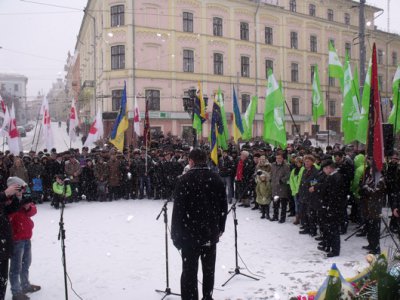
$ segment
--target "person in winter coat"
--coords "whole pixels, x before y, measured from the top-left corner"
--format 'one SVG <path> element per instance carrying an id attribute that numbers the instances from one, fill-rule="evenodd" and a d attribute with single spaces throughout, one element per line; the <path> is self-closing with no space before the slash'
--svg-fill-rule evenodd
<path id="1" fill-rule="evenodd" d="M 222 155 L 222 156 L 218 161 L 218 166 L 219 174 L 221 177 L 224 183 L 227 190 L 227 195 L 228 203 L 232 203 L 233 194 L 232 181 L 232 176 L 234 168 L 234 163 L 233 158 L 229 155 L 227 150 L 223 150 Z"/>
<path id="2" fill-rule="evenodd" d="M 236 170 L 235 182 L 237 191 L 237 200 L 243 202 L 238 206 L 250 207 L 251 184 L 253 180 L 254 171 L 255 167 L 254 166 L 251 158 L 249 158 L 249 152 L 244 150 L 240 153 L 240 159 L 238 162 Z"/>
<path id="3" fill-rule="evenodd" d="M 80 190 L 79 192 L 80 184 L 80 175 L 82 171 L 80 164 L 75 155 L 71 155 L 69 159 L 65 164 L 65 175 L 69 177 L 72 194 L 70 201 L 78 202 L 80 198 Z"/>
<path id="4" fill-rule="evenodd" d="M 71 196 L 72 195 L 71 186 L 65 179 L 63 175 L 59 174 L 55 176 L 55 182 L 54 182 L 52 187 L 53 193 L 52 206 L 53 204 L 54 208 L 59 209 L 60 202 L 64 207 L 65 204 Z"/>
<path id="5" fill-rule="evenodd" d="M 87 158 L 86 161 L 86 165 L 82 168 L 82 172 L 80 176 L 82 195 L 86 195 L 85 196 L 88 201 L 92 201 L 96 200 L 96 184 L 95 180 L 93 163 L 91 159 Z"/>
<path id="6" fill-rule="evenodd" d="M 382 210 L 386 195 L 386 187 L 384 179 L 382 175 L 378 178 L 376 183 L 375 175 L 372 167 L 367 167 L 366 172 L 365 179 L 361 189 L 361 196 L 364 203 L 363 207 L 364 209 L 364 217 L 366 222 L 367 230 L 367 239 L 369 244 L 366 246 L 362 248 L 368 250 L 370 254 L 380 254 L 380 230 L 381 218 Z"/>
<path id="7" fill-rule="evenodd" d="M 108 199 L 109 201 L 116 200 L 121 197 L 121 193 L 120 188 L 122 180 L 122 166 L 121 162 L 117 157 L 115 154 L 111 154 L 110 159 L 107 164 L 108 166 L 109 171 L 108 182 Z"/>
<path id="8" fill-rule="evenodd" d="M 262 219 L 267 218 L 265 219 L 270 220 L 269 208 L 270 202 L 271 204 L 272 191 L 270 173 L 260 170 L 258 172 L 257 170 L 257 174 L 256 183 L 257 181 L 256 190 L 256 201 L 260 207 L 262 215 L 261 216 Z"/>
<path id="9" fill-rule="evenodd" d="M 96 191 L 97 199 L 102 202 L 107 200 L 107 184 L 109 172 L 109 169 L 107 164 L 104 160 L 102 156 L 98 156 L 96 163 L 94 167 L 94 173 L 96 185 Z"/>
<path id="10" fill-rule="evenodd" d="M 304 155 L 304 170 L 301 178 L 298 195 L 301 207 L 301 213 L 300 218 L 303 225 L 303 229 L 298 233 L 303 234 L 309 234 L 313 236 L 317 235 L 317 219 L 316 212 L 313 208 L 312 204 L 316 201 L 317 193 L 310 192 L 310 188 L 318 183 L 317 178 L 319 172 L 314 164 L 315 160 L 314 156 L 310 155 Z"/>
<path id="11" fill-rule="evenodd" d="M 360 153 L 354 158 L 355 173 L 354 178 L 351 184 L 351 192 L 354 199 L 354 202 L 352 206 L 351 211 L 350 217 L 353 221 L 358 223 L 361 224 L 363 223 L 362 216 L 361 202 L 360 197 L 360 193 L 361 181 L 362 181 L 365 168 L 365 155 Z M 398 179 L 400 180 L 400 176 Z"/>
<path id="12" fill-rule="evenodd" d="M 18 210 L 19 204 L 19 200 L 15 195 L 20 191 L 21 185 L 24 181 L 20 179 L 18 180 L 10 181 L 7 188 L 4 191 L 0 192 L 0 240 L 2 241 L 2 245 L 0 248 L 0 300 L 4 300 L 6 292 L 8 279 L 8 275 L 9 259 L 11 258 L 12 252 L 13 243 L 12 236 L 12 228 L 9 221 L 8 216 L 12 213 Z M 14 179 L 17 177 L 13 177 Z"/>
<path id="13" fill-rule="evenodd" d="M 22 300 L 28 299 L 30 298 L 24 294 L 36 292 L 42 288 L 40 286 L 31 284 L 29 280 L 29 269 L 32 261 L 31 244 L 32 231 L 35 223 L 30 219 L 38 212 L 30 197 L 25 198 L 21 194 L 25 192 L 23 188 L 22 191 L 16 194 L 17 197 L 21 197 L 19 210 L 9 215 L 10 223 L 12 227 L 13 237 L 13 252 L 10 263 L 10 270 L 9 274 L 11 289 L 13 295 L 12 300 Z"/>
<path id="14" fill-rule="evenodd" d="M 345 202 L 346 204 L 346 197 L 344 187 L 344 181 L 342 175 L 335 167 L 333 160 L 328 159 L 323 161 L 321 167 L 326 176 L 323 183 L 311 187 L 310 189 L 322 196 L 322 216 L 323 222 L 321 228 L 322 241 L 317 249 L 328 252 L 327 257 L 339 256 L 340 252 L 340 226 L 342 214 L 342 207 Z"/>
<path id="15" fill-rule="evenodd" d="M 203 150 L 199 149 L 193 149 L 189 155 L 189 161 L 193 161 L 193 167 L 184 175 L 179 178 L 174 193 L 175 197 L 172 218 L 171 234 L 174 245 L 181 250 L 182 258 L 181 295 L 181 300 L 198 300 L 198 283 L 197 279 L 198 267 L 198 260 L 201 258 L 203 274 L 203 299 L 208 300 L 212 300 L 214 281 L 216 254 L 216 245 L 224 231 L 227 214 L 227 203 L 224 185 L 219 175 L 209 170 L 206 164 L 207 156 Z"/>
<path id="16" fill-rule="evenodd" d="M 13 177 L 15 176 L 16 177 L 20 178 L 26 182 L 26 183 L 30 181 L 29 180 L 28 172 L 24 165 L 22 161 L 19 157 L 15 157 L 13 166 L 9 169 L 9 175 Z"/>
<path id="17" fill-rule="evenodd" d="M 273 207 L 273 217 L 271 221 L 279 221 L 279 223 L 284 223 L 286 219 L 286 213 L 288 201 L 289 194 L 290 192 L 288 183 L 290 175 L 290 170 L 289 165 L 285 163 L 284 158 L 282 153 L 277 153 L 276 157 L 276 161 L 271 165 L 271 178 L 272 192 L 272 196 L 274 200 Z M 280 207 L 281 208 L 280 217 L 278 220 L 279 212 Z"/>
<path id="18" fill-rule="evenodd" d="M 291 172 L 289 179 L 289 185 L 291 190 L 291 194 L 294 200 L 295 206 L 295 219 L 293 223 L 293 224 L 298 225 L 300 222 L 300 216 L 302 212 L 302 208 L 301 203 L 300 203 L 298 194 L 302 176 L 304 171 L 303 160 L 303 158 L 299 156 L 295 158 L 294 167 Z"/>
<path id="19" fill-rule="evenodd" d="M 2 158 L 0 158 L 0 191 L 2 191 L 6 189 L 7 187 L 7 179 L 9 176 L 9 172 L 7 167 L 4 162 L 4 159 Z"/>
<path id="20" fill-rule="evenodd" d="M 40 162 L 40 160 L 37 156 L 32 159 L 32 163 L 29 165 L 28 169 L 29 181 L 29 185 L 32 191 L 31 196 L 34 203 L 38 202 L 41 203 L 43 202 L 43 182 L 42 177 L 45 172 L 43 165 Z"/>
<path id="21" fill-rule="evenodd" d="M 258 158 L 258 162 L 256 166 L 255 167 L 255 173 L 254 175 L 256 179 L 255 181 L 256 187 L 258 183 L 257 181 L 259 178 L 258 174 L 257 176 L 258 171 L 266 172 L 269 179 L 270 181 L 271 175 L 271 165 L 264 155 L 262 155 Z M 252 209 L 253 210 L 255 210 L 259 208 L 259 205 L 257 201 L 256 200 L 255 205 Z M 257 197 L 257 191 L 256 193 L 256 199 Z M 255 189 L 256 190 L 258 188 L 255 188 Z"/>

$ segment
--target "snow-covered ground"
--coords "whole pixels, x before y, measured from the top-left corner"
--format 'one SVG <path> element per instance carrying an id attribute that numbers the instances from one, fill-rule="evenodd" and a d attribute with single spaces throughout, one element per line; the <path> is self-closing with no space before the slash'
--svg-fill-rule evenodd
<path id="1" fill-rule="evenodd" d="M 85 300 L 127 299 L 161 299 L 164 294 L 156 293 L 155 289 L 165 290 L 165 257 L 163 216 L 156 220 L 164 201 L 146 200 L 122 200 L 111 202 L 84 202 L 68 204 L 65 210 L 64 217 L 66 236 L 66 249 L 67 269 L 74 290 Z M 323 281 L 332 263 L 336 263 L 344 277 L 352 277 L 365 263 L 365 251 L 360 247 L 367 244 L 365 238 L 354 237 L 346 242 L 342 241 L 341 256 L 328 259 L 324 257 L 324 253 L 316 249 L 317 243 L 311 236 L 298 234 L 298 227 L 292 224 L 291 218 L 283 225 L 260 218 L 260 213 L 246 208 L 237 208 L 238 225 L 238 248 L 240 256 L 239 263 L 243 273 L 261 278 L 257 281 L 239 275 L 232 279 L 225 287 L 220 286 L 231 276 L 228 272 L 235 268 L 234 243 L 234 230 L 232 214 L 228 216 L 226 230 L 218 246 L 214 299 L 219 300 L 236 299 L 288 299 L 293 296 L 317 289 Z M 60 211 L 53 208 L 48 203 L 38 204 L 38 214 L 34 217 L 35 227 L 32 241 L 33 261 L 30 274 L 31 282 L 42 286 L 42 290 L 31 295 L 31 300 L 64 299 L 63 269 L 61 259 L 61 245 L 58 237 Z M 170 286 L 173 292 L 179 292 L 181 261 L 180 255 L 169 239 Z M 173 204 L 169 203 L 167 208 L 170 221 Z M 78 299 L 73 293 L 69 288 L 69 299 Z M 386 240 L 380 243 L 385 246 L 390 240 Z M 170 295 L 167 299 L 181 299 Z M 11 299 L 10 290 L 5 299 Z M 349 233 L 353 230 L 355 226 L 350 226 Z"/>

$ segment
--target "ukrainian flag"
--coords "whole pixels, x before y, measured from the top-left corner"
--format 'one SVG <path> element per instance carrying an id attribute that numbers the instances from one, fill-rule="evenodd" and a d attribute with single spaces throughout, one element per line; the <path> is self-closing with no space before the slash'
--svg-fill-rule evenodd
<path id="1" fill-rule="evenodd" d="M 193 128 L 195 128 L 198 134 L 202 132 L 202 124 L 206 121 L 205 103 L 202 92 L 201 87 L 200 80 L 198 83 L 198 92 L 194 100 L 193 111 Z"/>
<path id="2" fill-rule="evenodd" d="M 233 86 L 233 135 L 235 143 L 237 143 L 238 139 L 241 137 L 244 132 L 241 116 L 236 95 L 235 89 Z"/>
<path id="3" fill-rule="evenodd" d="M 118 150 L 122 151 L 124 147 L 124 138 L 125 132 L 128 128 L 129 125 L 128 120 L 126 108 L 127 103 L 126 88 L 126 82 L 124 82 L 124 89 L 122 94 L 120 110 L 113 126 L 113 128 L 111 132 L 111 137 L 110 141 Z"/>
<path id="4" fill-rule="evenodd" d="M 212 112 L 211 129 L 211 158 L 215 165 L 218 165 L 218 137 L 224 134 L 224 129 L 220 105 L 215 101 L 214 100 Z"/>

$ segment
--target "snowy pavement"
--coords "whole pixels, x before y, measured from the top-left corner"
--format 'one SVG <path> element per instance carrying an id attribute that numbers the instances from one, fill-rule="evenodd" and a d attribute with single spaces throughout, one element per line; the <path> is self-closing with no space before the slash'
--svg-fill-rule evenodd
<path id="1" fill-rule="evenodd" d="M 74 290 L 85 300 L 127 299 L 150 300 L 162 299 L 163 294 L 155 292 L 155 289 L 165 290 L 165 266 L 164 225 L 163 218 L 155 220 L 165 202 L 152 200 L 120 200 L 112 202 L 84 202 L 68 204 L 65 210 L 64 218 L 66 234 L 66 252 L 67 268 Z M 317 289 L 323 281 L 332 263 L 336 263 L 344 277 L 351 277 L 366 264 L 364 258 L 366 254 L 360 247 L 367 244 L 365 238 L 354 237 L 345 243 L 343 235 L 341 256 L 328 259 L 324 257 L 324 253 L 316 249 L 317 243 L 312 237 L 298 234 L 298 227 L 292 224 L 293 219 L 289 218 L 285 224 L 260 219 L 260 214 L 247 208 L 237 208 L 238 225 L 239 266 L 247 269 L 240 269 L 243 273 L 260 278 L 259 282 L 238 274 L 224 287 L 220 286 L 231 276 L 228 272 L 235 268 L 234 244 L 234 230 L 232 214 L 228 216 L 226 230 L 218 245 L 214 300 L 281 299 L 285 300 L 293 296 Z M 35 226 L 32 242 L 33 260 L 30 273 L 31 283 L 42 285 L 42 290 L 31 295 L 31 300 L 64 299 L 63 267 L 61 261 L 61 246 L 58 237 L 60 211 L 54 209 L 46 203 L 38 205 L 38 213 L 34 218 Z M 180 255 L 169 238 L 169 248 L 170 286 L 173 292 L 179 292 L 181 261 Z M 168 203 L 168 212 L 170 221 L 173 203 Z M 69 299 L 78 299 L 73 293 L 69 288 Z M 12 299 L 9 289 L 5 300 Z M 180 299 L 179 297 L 169 296 L 165 299 Z M 348 232 L 354 231 L 355 226 L 351 225 Z M 384 240 L 381 244 L 386 245 L 389 240 Z"/>

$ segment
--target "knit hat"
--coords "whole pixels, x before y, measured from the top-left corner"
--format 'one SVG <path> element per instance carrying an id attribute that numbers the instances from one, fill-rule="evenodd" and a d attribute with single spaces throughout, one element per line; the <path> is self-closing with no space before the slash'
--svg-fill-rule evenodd
<path id="1" fill-rule="evenodd" d="M 18 177 L 14 176 L 15 177 L 9 177 L 7 180 L 7 185 L 8 187 L 12 185 L 16 184 L 22 187 L 27 186 L 27 183 L 22 179 Z"/>

